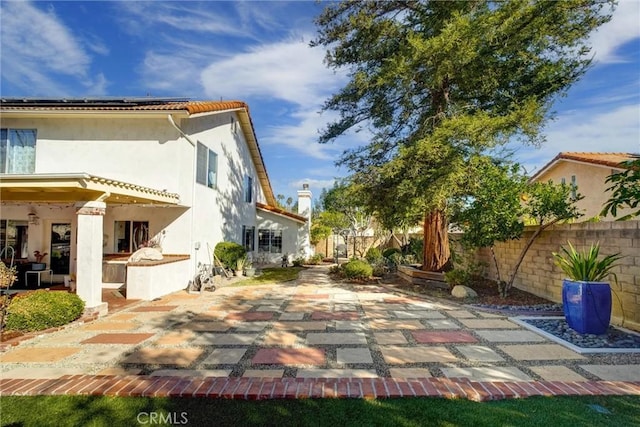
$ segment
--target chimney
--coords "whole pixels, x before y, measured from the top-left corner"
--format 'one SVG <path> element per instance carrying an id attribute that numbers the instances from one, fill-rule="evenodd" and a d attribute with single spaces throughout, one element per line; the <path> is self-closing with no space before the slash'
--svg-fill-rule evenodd
<path id="1" fill-rule="evenodd" d="M 307 220 L 305 224 L 299 228 L 298 236 L 299 250 L 305 254 L 303 255 L 307 258 L 313 255 L 313 250 L 310 243 L 311 215 L 312 204 L 311 203 L 312 194 L 309 188 L 309 183 L 304 183 L 301 190 L 297 191 L 298 199 L 298 214 L 306 218 Z"/>

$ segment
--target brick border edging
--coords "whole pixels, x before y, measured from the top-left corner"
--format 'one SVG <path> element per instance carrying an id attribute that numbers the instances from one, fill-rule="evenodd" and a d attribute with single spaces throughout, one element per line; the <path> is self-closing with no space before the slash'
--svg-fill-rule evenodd
<path id="1" fill-rule="evenodd" d="M 640 381 L 595 381 L 577 382 L 555 381 L 520 382 L 476 382 L 464 379 L 422 378 L 397 380 L 389 378 L 333 378 L 329 379 L 303 378 L 256 378 L 145 376 L 66 375 L 56 379 L 0 379 L 0 396 L 75 395 L 92 395 L 146 397 L 178 397 L 215 398 L 249 400 L 318 398 L 360 398 L 365 399 L 415 397 L 461 398 L 473 401 L 483 401 L 540 396 L 617 395 L 640 395 Z"/>

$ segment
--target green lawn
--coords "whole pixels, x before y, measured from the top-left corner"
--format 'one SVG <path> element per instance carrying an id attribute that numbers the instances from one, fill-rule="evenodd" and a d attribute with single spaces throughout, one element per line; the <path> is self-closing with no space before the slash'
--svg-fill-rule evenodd
<path id="1" fill-rule="evenodd" d="M 259 285 L 283 282 L 289 281 L 297 279 L 300 271 L 304 269 L 304 267 L 288 267 L 284 268 L 278 267 L 273 268 L 268 268 L 262 269 L 262 273 L 258 276 L 249 278 L 236 282 L 232 286 L 242 286 Z"/>
<path id="2" fill-rule="evenodd" d="M 517 399 L 480 403 L 463 400 L 453 400 L 430 398 L 416 398 L 373 400 L 351 399 L 325 399 L 248 401 L 216 399 L 162 398 L 136 398 L 89 396 L 39 396 L 35 397 L 0 397 L 0 418 L 2 426 L 122 426 L 167 424 L 198 426 L 389 426 L 509 426 L 577 427 L 582 426 L 640 426 L 640 396 L 595 397 L 591 396 Z M 598 409 L 608 412 L 602 414 Z"/>

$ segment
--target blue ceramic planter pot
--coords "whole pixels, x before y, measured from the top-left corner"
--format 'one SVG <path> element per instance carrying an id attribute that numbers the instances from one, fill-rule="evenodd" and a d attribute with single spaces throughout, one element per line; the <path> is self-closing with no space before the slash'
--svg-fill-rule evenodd
<path id="1" fill-rule="evenodd" d="M 562 296 L 565 318 L 569 326 L 579 333 L 600 335 L 606 333 L 610 323 L 612 303 L 611 290 L 609 283 L 599 282 L 593 282 L 573 281 L 566 278 L 563 282 Z"/>

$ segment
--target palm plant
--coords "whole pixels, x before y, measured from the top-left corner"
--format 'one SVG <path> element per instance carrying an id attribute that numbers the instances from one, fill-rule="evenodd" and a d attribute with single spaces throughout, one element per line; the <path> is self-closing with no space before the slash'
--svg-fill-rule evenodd
<path id="1" fill-rule="evenodd" d="M 623 257 L 618 253 L 610 255 L 598 260 L 599 252 L 599 243 L 592 244 L 588 250 L 578 252 L 568 240 L 568 248 L 561 247 L 562 253 L 553 252 L 554 263 L 562 269 L 570 279 L 576 281 L 595 282 L 599 282 L 610 274 L 612 269 L 616 266 L 616 262 Z"/>

